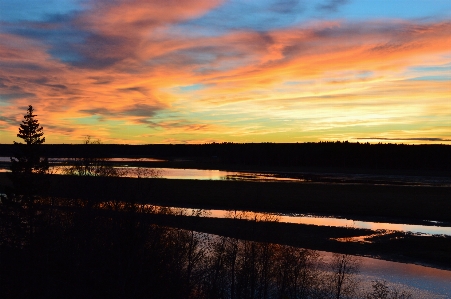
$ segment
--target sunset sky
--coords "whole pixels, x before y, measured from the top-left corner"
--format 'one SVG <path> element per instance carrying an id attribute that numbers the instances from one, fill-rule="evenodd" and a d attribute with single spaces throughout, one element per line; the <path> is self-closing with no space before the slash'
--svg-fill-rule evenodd
<path id="1" fill-rule="evenodd" d="M 272 0 L 244 1 L 196 0 L 0 0 L 0 144 L 17 141 L 18 126 L 30 103 L 34 108 L 45 133 L 47 143 L 80 143 L 87 134 L 106 143 L 146 144 L 151 143 L 270 142 L 310 142 L 338 140 L 354 142 L 438 143 L 451 144 L 451 0 Z"/>

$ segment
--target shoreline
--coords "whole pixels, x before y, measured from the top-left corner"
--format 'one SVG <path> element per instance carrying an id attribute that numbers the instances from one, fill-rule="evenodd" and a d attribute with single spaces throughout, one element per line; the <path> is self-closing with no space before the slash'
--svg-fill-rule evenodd
<path id="1" fill-rule="evenodd" d="M 114 166 L 126 163 L 128 165 L 155 168 L 195 169 L 246 172 L 259 173 L 257 172 L 268 173 L 288 173 L 293 174 L 300 173 L 335 174 L 339 173 L 348 174 L 383 175 L 418 176 L 428 176 L 447 177 L 451 179 L 451 171 L 447 170 L 409 169 L 368 168 L 350 167 L 335 167 L 295 166 L 274 166 L 250 164 L 229 163 L 225 163 L 217 161 L 204 161 L 201 159 L 170 159 L 158 161 L 141 161 L 139 160 L 149 158 L 146 156 L 128 156 L 126 157 L 111 157 L 106 159 L 118 159 L 122 158 L 129 159 L 136 159 L 136 161 L 129 161 L 125 162 L 115 161 L 106 161 L 106 163 Z M 10 161 L 6 162 L 0 162 L 0 166 L 4 168 L 9 168 Z"/>

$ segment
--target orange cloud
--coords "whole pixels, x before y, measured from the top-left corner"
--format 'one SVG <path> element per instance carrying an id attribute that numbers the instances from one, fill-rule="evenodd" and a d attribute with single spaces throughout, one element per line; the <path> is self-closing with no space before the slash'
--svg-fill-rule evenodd
<path id="1" fill-rule="evenodd" d="M 238 44 L 238 52 L 249 57 L 254 55 L 261 58 L 259 62 L 241 66 L 229 71 L 220 71 L 220 75 L 202 76 L 208 82 L 224 85 L 227 91 L 236 91 L 240 88 L 247 89 L 258 87 L 266 87 L 270 84 L 274 84 L 289 80 L 303 79 L 302 80 L 323 78 L 328 75 L 333 78 L 343 72 L 358 72 L 369 70 L 383 74 L 390 72 L 400 72 L 411 66 L 433 64 L 449 62 L 449 59 L 441 59 L 436 55 L 450 53 L 449 45 L 451 41 L 451 37 L 447 34 L 451 29 L 451 22 L 420 25 L 408 23 L 395 23 L 388 26 L 384 23 L 356 24 L 327 23 L 317 28 L 299 28 L 270 32 L 266 38 L 257 39 L 252 35 L 247 36 L 247 40 L 240 34 L 224 37 L 223 42 L 226 48 L 231 44 Z M 240 48 L 247 44 L 246 49 Z M 234 86 L 228 89 L 228 85 Z"/>

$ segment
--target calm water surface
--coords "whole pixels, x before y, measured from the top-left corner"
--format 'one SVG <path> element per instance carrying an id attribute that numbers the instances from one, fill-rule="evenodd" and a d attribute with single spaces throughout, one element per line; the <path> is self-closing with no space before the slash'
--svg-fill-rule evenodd
<path id="1" fill-rule="evenodd" d="M 154 162 L 160 162 L 165 160 L 150 158 L 112 158 L 108 160 L 115 163 L 115 167 L 122 170 L 130 170 L 128 175 L 124 172 L 126 176 L 132 177 L 136 176 L 136 169 L 140 170 L 140 173 L 146 173 L 146 170 L 153 169 L 158 169 L 159 177 L 170 179 L 222 180 L 268 181 L 305 182 L 336 183 L 359 184 L 395 185 L 416 186 L 434 186 L 451 187 L 451 177 L 416 176 L 396 175 L 382 175 L 351 173 L 318 173 L 296 172 L 270 172 L 236 171 L 211 170 L 199 169 L 159 168 L 148 167 Z M 54 166 L 67 158 L 50 158 L 49 160 L 55 174 L 62 174 L 62 166 Z M 4 164 L 0 168 L 0 172 L 5 172 L 10 161 L 10 157 L 0 157 L 0 163 Z M 139 163 L 148 162 L 149 165 L 145 167 L 138 167 L 128 164 Z M 153 171 L 147 171 L 147 173 L 153 173 Z"/>
<path id="2" fill-rule="evenodd" d="M 360 277 L 369 283 L 377 279 L 386 281 L 398 285 L 402 285 L 414 293 L 414 298 L 451 298 L 451 271 L 444 270 L 418 265 L 387 261 L 366 257 L 362 257 Z M 322 252 L 322 255 L 327 258 L 332 253 Z"/>
<path id="3" fill-rule="evenodd" d="M 446 235 L 451 236 L 451 227 L 438 225 L 420 225 L 400 224 L 362 221 L 358 221 L 350 219 L 327 217 L 321 217 L 313 215 L 304 215 L 272 213 L 262 213 L 242 211 L 236 211 L 209 209 L 202 209 L 203 213 L 199 215 L 202 217 L 223 218 L 232 218 L 262 221 L 273 221 L 285 223 L 301 224 L 322 226 L 343 227 L 355 228 L 362 229 L 381 230 L 397 231 L 428 235 Z M 193 215 L 199 210 L 193 209 L 184 209 L 188 215 Z"/>

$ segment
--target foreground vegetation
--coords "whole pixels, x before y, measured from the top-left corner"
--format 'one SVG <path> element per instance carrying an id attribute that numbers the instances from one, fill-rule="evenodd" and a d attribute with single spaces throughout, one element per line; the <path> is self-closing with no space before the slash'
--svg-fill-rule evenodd
<path id="1" fill-rule="evenodd" d="M 89 201 L 40 198 L 36 198 L 33 215 L 15 210 L 5 210 L 2 205 L 0 254 L 0 292 L 3 298 L 166 298 L 358 298 L 375 296 L 382 286 L 393 298 L 410 298 L 410 294 L 390 287 L 382 281 L 375 282 L 373 289 L 363 289 L 355 275 L 359 272 L 359 259 L 348 254 L 334 254 L 331 260 L 323 260 L 317 251 L 270 243 L 201 233 L 192 230 L 154 224 L 154 218 L 147 216 L 175 217 L 184 211 L 111 201 L 103 202 L 102 206 L 92 205 Z M 186 218 L 182 221 L 195 222 L 201 218 L 196 217 Z"/>

